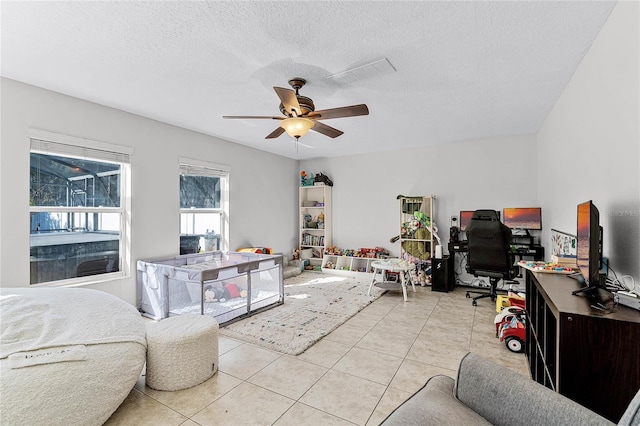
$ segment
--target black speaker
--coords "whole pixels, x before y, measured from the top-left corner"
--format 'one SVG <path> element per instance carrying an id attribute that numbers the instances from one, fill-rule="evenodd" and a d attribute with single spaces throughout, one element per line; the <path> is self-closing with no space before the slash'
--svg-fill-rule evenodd
<path id="1" fill-rule="evenodd" d="M 457 227 L 451 227 L 450 230 L 450 241 L 455 242 L 457 242 L 459 238 L 459 228 Z"/>
<path id="2" fill-rule="evenodd" d="M 444 256 L 440 259 L 431 258 L 432 276 L 432 280 L 431 287 L 432 291 L 448 292 L 453 290 L 454 282 L 455 279 L 452 262 L 453 258 L 450 256 Z"/>

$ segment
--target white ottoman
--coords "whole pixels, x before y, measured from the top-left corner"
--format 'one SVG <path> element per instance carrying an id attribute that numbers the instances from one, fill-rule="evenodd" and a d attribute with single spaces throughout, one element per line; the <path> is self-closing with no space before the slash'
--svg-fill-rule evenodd
<path id="1" fill-rule="evenodd" d="M 156 390 L 173 391 L 184 389 L 198 385 L 213 376 L 218 369 L 218 323 L 213 317 L 193 314 L 168 318 L 156 323 L 149 324 L 147 328 L 147 350 L 146 385 Z"/>

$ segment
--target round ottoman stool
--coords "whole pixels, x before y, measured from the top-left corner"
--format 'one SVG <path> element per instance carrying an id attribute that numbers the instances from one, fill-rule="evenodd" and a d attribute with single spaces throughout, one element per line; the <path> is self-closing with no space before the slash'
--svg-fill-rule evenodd
<path id="1" fill-rule="evenodd" d="M 218 368 L 218 322 L 210 316 L 189 314 L 181 316 L 172 317 L 147 325 L 147 350 L 146 385 L 156 390 L 173 391 L 184 389 L 195 386 L 205 381 L 214 375 Z"/>

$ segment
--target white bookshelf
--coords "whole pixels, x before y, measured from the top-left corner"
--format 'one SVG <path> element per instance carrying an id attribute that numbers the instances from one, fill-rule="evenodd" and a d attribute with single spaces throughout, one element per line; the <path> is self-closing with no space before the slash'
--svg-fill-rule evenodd
<path id="1" fill-rule="evenodd" d="M 372 277 L 373 271 L 370 263 L 380 259 L 372 258 L 359 257 L 325 254 L 322 260 L 322 271 L 328 273 L 340 275 L 370 277 Z M 334 268 L 328 268 L 328 263 L 334 264 Z"/>
<path id="2" fill-rule="evenodd" d="M 299 247 L 302 255 L 304 250 L 311 250 L 315 253 L 309 260 L 313 266 L 321 267 L 325 248 L 332 245 L 332 211 L 331 207 L 332 187 L 325 185 L 316 185 L 312 186 L 299 186 L 299 208 L 300 212 L 299 225 Z M 324 221 L 321 228 L 309 227 L 305 220 L 305 215 L 310 215 L 313 222 L 317 221 L 319 216 L 324 215 Z"/>

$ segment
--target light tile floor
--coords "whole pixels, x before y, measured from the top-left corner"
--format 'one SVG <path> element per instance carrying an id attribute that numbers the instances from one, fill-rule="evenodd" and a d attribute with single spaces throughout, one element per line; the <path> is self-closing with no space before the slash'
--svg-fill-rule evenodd
<path id="1" fill-rule="evenodd" d="M 175 392 L 156 391 L 145 386 L 145 378 L 141 376 L 132 392 L 108 421 L 107 425 L 340 425 L 377 425 L 396 407 L 424 384 L 433 375 L 442 374 L 454 377 L 458 363 L 465 353 L 473 351 L 521 374 L 529 377 L 525 355 L 511 352 L 495 336 L 495 304 L 488 299 L 480 299 L 476 308 L 465 295 L 465 288 L 459 286 L 451 293 L 434 292 L 428 287 L 416 287 L 417 293 L 409 292 L 409 301 L 404 303 L 401 292 L 388 292 L 299 356 L 290 356 L 224 337 L 219 338 L 219 372 L 207 381 L 193 388 Z"/>

